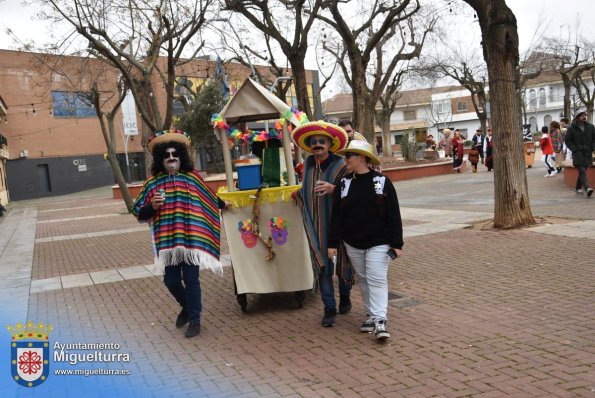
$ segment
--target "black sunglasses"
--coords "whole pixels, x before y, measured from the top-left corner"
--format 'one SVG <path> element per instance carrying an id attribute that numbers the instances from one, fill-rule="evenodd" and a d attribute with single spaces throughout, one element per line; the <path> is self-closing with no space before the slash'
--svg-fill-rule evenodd
<path id="1" fill-rule="evenodd" d="M 169 158 L 170 156 L 176 158 L 178 158 L 178 154 L 177 151 L 174 151 L 170 152 L 166 151 L 164 156 L 166 157 L 164 158 Z"/>
<path id="2" fill-rule="evenodd" d="M 348 159 L 349 159 L 355 156 L 359 156 L 359 154 L 357 153 L 348 152 L 344 154 L 345 158 Z"/>
<path id="3" fill-rule="evenodd" d="M 323 145 L 327 143 L 328 142 L 327 138 L 321 138 L 317 139 L 313 138 L 310 138 L 309 142 L 309 146 L 311 146 L 311 147 L 317 144 L 321 144 Z"/>

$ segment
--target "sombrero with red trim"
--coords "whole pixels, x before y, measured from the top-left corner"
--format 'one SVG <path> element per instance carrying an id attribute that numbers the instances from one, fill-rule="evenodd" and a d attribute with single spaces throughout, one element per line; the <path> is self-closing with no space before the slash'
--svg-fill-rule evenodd
<path id="1" fill-rule="evenodd" d="M 185 144 L 189 149 L 191 146 L 191 140 L 188 134 L 181 130 L 174 129 L 170 129 L 157 132 L 148 138 L 148 149 L 151 153 L 155 145 L 166 142 L 179 142 Z"/>
<path id="2" fill-rule="evenodd" d="M 329 137 L 331 140 L 330 152 L 336 152 L 336 151 L 344 148 L 347 143 L 348 139 L 347 133 L 340 126 L 322 121 L 311 122 L 306 123 L 293 130 L 292 137 L 298 146 L 305 151 L 311 152 L 311 149 L 308 144 L 309 137 L 317 135 L 323 135 Z"/>

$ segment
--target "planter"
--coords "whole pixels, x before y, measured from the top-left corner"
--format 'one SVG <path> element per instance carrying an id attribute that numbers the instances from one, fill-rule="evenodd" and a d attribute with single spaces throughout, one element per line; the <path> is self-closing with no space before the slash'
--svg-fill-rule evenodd
<path id="1" fill-rule="evenodd" d="M 524 158 L 525 164 L 527 168 L 531 168 L 534 162 L 535 154 L 535 145 L 533 141 L 528 141 L 530 142 L 525 142 L 523 146 Z"/>
<path id="2" fill-rule="evenodd" d="M 433 176 L 449 174 L 453 174 L 452 160 L 448 160 L 429 164 L 425 164 L 397 167 L 382 169 L 382 173 L 388 176 L 393 182 Z M 226 179 L 224 174 L 219 174 L 210 176 L 205 179 L 206 184 L 215 194 L 220 186 L 226 186 Z M 132 197 L 136 198 L 140 192 L 143 184 L 130 184 L 128 188 Z M 122 196 L 117 185 L 113 185 L 112 190 L 114 199 L 122 199 Z M 460 171 L 464 172 L 466 168 L 466 163 L 464 161 Z M 234 182 L 237 180 L 236 173 L 234 173 Z"/>
<path id="3" fill-rule="evenodd" d="M 574 166 L 570 165 L 565 165 L 563 169 L 564 184 L 569 187 L 575 189 L 578 176 L 578 170 Z M 587 167 L 587 180 L 591 183 L 595 182 L 595 166 Z"/>
<path id="4" fill-rule="evenodd" d="M 225 174 L 216 174 L 211 176 L 203 177 L 206 184 L 212 192 L 216 193 L 219 187 L 227 185 L 226 181 Z M 136 184 L 129 184 L 128 189 L 133 200 L 139 195 L 141 188 L 142 190 L 143 183 Z M 112 185 L 112 197 L 115 199 L 123 199 L 122 195 L 118 186 L 119 185 Z M 236 173 L 233 174 L 235 184 L 237 180 Z"/>
<path id="5" fill-rule="evenodd" d="M 452 160 L 430 164 L 416 165 L 382 169 L 382 173 L 388 176 L 393 182 L 433 176 L 453 173 Z M 466 166 L 464 161 L 460 171 L 465 171 Z"/>

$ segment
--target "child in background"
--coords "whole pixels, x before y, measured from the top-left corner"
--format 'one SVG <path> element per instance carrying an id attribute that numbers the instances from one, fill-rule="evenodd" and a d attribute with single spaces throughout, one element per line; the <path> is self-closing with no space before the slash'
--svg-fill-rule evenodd
<path id="1" fill-rule="evenodd" d="M 553 176 L 558 173 L 554 165 L 555 158 L 554 155 L 554 150 L 551 138 L 549 134 L 548 126 L 543 126 L 541 129 L 543 135 L 540 141 L 540 147 L 544 156 L 543 161 L 547 170 L 547 174 L 543 177 L 549 177 Z"/>

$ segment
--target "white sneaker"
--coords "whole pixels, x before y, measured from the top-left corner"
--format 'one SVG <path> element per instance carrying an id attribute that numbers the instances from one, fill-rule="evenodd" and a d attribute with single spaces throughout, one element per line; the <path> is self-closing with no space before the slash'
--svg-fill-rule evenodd
<path id="1" fill-rule="evenodd" d="M 546 177 L 546 178 L 551 176 L 551 174 L 549 173 L 543 176 Z"/>
<path id="2" fill-rule="evenodd" d="M 576 189 L 575 192 L 577 195 L 581 195 L 583 194 L 583 190 L 581 189 Z"/>
<path id="3" fill-rule="evenodd" d="M 594 189 L 593 191 L 593 188 L 587 188 L 587 197 L 591 197 L 593 193 Z"/>
<path id="4" fill-rule="evenodd" d="M 550 176 L 553 176 L 557 174 L 558 172 L 559 171 L 555 170 L 551 172 Z"/>
<path id="5" fill-rule="evenodd" d="M 380 341 L 384 341 L 385 339 L 390 338 L 390 335 L 386 327 L 386 320 L 381 320 L 376 323 L 375 330 L 375 336 L 376 340 Z"/>
<path id="6" fill-rule="evenodd" d="M 360 327 L 360 332 L 373 332 L 375 329 L 375 325 L 373 320 L 372 319 L 368 319 L 364 321 Z"/>

